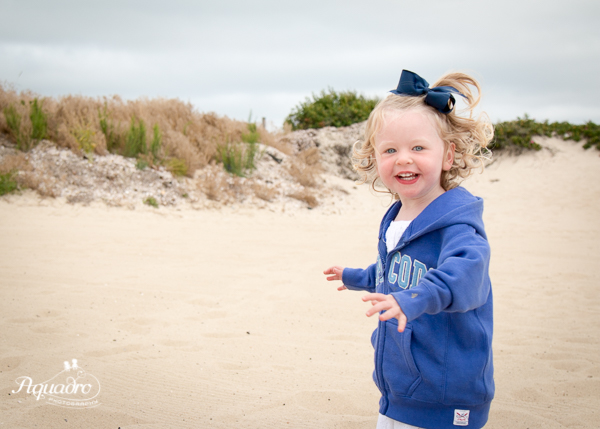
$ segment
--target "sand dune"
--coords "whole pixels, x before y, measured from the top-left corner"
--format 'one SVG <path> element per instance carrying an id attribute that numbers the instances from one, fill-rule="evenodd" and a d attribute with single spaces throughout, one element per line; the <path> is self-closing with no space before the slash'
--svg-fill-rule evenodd
<path id="1" fill-rule="evenodd" d="M 365 318 L 359 292 L 337 292 L 321 273 L 328 265 L 365 266 L 374 260 L 377 228 L 387 201 L 345 181 L 350 196 L 338 206 L 339 215 L 318 211 L 280 211 L 232 209 L 205 211 L 108 208 L 99 204 L 84 208 L 28 195 L 0 199 L 0 426 L 8 428 L 190 428 L 203 427 L 282 428 L 373 428 L 376 421 L 378 394 L 371 380 L 372 350 L 368 339 L 376 321 Z M 539 153 L 500 157 L 483 174 L 468 180 L 464 186 L 486 199 L 485 219 L 493 251 L 492 278 L 495 297 L 495 359 L 497 392 L 487 428 L 598 428 L 600 419 L 600 298 L 595 271 L 600 255 L 600 156 L 583 150 L 580 144 L 551 139 L 542 141 L 549 149 Z M 63 370 L 63 362 L 74 359 L 101 383 L 97 407 L 78 409 L 55 406 L 24 392 L 13 393 L 18 377 L 29 376 L 38 384 Z"/>

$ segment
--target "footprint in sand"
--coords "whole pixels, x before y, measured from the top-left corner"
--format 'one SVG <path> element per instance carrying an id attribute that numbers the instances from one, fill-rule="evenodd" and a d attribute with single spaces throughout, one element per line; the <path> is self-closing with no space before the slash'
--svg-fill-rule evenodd
<path id="1" fill-rule="evenodd" d="M 23 361 L 24 357 L 7 357 L 0 359 L 0 372 L 8 372 L 12 371 L 20 366 Z"/>

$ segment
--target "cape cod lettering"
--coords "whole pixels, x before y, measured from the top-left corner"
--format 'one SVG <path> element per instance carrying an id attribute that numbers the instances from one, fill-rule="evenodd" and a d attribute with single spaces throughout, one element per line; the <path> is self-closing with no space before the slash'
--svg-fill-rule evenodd
<path id="1" fill-rule="evenodd" d="M 413 260 L 409 255 L 403 255 L 398 251 L 393 254 L 388 271 L 388 283 L 395 285 L 402 289 L 410 289 L 416 286 L 421 278 L 428 270 L 426 265 L 416 259 Z M 380 257 L 377 258 L 377 270 L 376 285 L 379 286 L 383 281 L 383 268 Z"/>

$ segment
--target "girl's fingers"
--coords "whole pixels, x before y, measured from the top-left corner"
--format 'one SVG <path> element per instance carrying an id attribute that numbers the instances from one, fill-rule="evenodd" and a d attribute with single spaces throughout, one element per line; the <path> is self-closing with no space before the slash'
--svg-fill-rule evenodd
<path id="1" fill-rule="evenodd" d="M 398 326 L 398 330 L 399 332 L 403 332 L 405 330 L 407 322 L 407 320 L 406 316 L 400 316 L 399 319 Z"/>
<path id="2" fill-rule="evenodd" d="M 386 321 L 393 318 L 398 317 L 398 313 L 396 312 L 392 309 L 387 309 L 387 311 L 379 316 L 381 321 Z"/>
<path id="3" fill-rule="evenodd" d="M 340 291 L 346 290 L 347 288 L 347 287 L 343 285 L 339 287 L 338 286 L 337 290 Z"/>
<path id="4" fill-rule="evenodd" d="M 397 304 L 396 301 L 389 298 L 391 296 L 378 293 L 371 293 L 366 295 L 361 299 L 365 302 L 370 301 L 373 306 L 365 313 L 368 317 L 385 310 L 384 314 L 380 314 L 379 319 L 382 321 L 386 321 L 394 318 L 398 318 L 398 331 L 402 333 L 405 329 L 407 324 L 407 318 Z"/>
<path id="5" fill-rule="evenodd" d="M 386 302 L 376 302 L 378 303 L 373 303 L 373 306 L 366 313 L 368 317 L 380 312 L 380 311 L 387 310 L 391 307 L 389 307 Z"/>
<path id="6" fill-rule="evenodd" d="M 386 295 L 379 293 L 370 293 L 362 297 L 362 299 L 365 302 L 369 301 L 374 302 L 382 301 L 386 299 Z"/>
<path id="7" fill-rule="evenodd" d="M 325 278 L 329 281 L 342 280 L 342 272 L 343 270 L 338 267 L 331 267 L 323 271 L 323 273 L 329 277 Z"/>
<path id="8" fill-rule="evenodd" d="M 343 270 L 343 268 L 337 266 L 333 266 L 328 268 L 323 271 L 324 274 L 331 274 L 340 275 Z"/>

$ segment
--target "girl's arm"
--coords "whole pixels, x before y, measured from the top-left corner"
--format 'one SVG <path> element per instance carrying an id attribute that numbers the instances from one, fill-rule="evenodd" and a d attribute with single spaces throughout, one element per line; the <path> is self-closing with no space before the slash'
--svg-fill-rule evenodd
<path id="1" fill-rule="evenodd" d="M 488 273 L 490 254 L 489 244 L 484 238 L 476 234 L 471 233 L 452 236 L 445 244 L 440 255 L 440 264 L 434 269 L 430 269 L 420 280 L 417 286 L 405 291 L 391 293 L 410 322 L 423 314 L 436 314 L 443 311 L 450 312 L 465 312 L 479 307 L 486 303 L 491 290 L 491 286 Z"/>
<path id="2" fill-rule="evenodd" d="M 375 292 L 376 286 L 376 264 L 372 264 L 367 269 L 360 269 L 346 268 L 338 266 L 332 266 L 324 271 L 324 275 L 330 275 L 327 279 L 328 281 L 335 280 L 341 280 L 344 284 L 337 290 L 343 290 L 348 289 L 353 290 Z"/>

